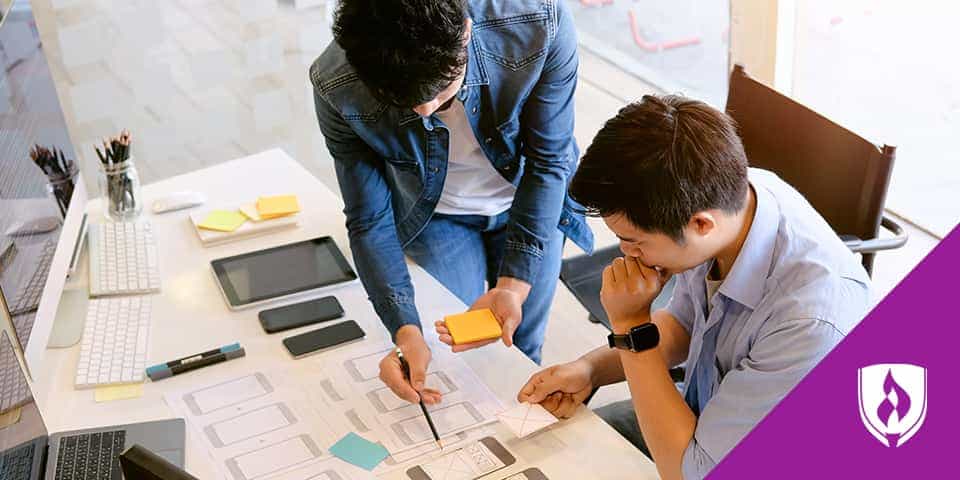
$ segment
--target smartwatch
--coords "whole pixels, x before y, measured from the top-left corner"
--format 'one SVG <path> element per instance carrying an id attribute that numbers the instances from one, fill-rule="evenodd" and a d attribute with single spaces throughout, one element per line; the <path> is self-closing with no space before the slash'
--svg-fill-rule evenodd
<path id="1" fill-rule="evenodd" d="M 631 328 L 627 334 L 619 335 L 612 333 L 608 335 L 608 343 L 610 348 L 614 348 L 636 352 L 641 352 L 653 348 L 657 346 L 660 338 L 659 331 L 656 325 L 652 323 L 645 323 L 645 324 Z"/>

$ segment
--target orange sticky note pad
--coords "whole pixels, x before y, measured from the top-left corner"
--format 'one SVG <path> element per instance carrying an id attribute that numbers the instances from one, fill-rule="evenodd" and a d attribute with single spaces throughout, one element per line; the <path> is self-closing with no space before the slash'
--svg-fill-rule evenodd
<path id="1" fill-rule="evenodd" d="M 444 322 L 452 337 L 455 344 L 462 344 L 498 338 L 502 336 L 502 331 L 501 326 L 491 310 L 487 309 L 481 309 L 444 317 Z"/>
<path id="2" fill-rule="evenodd" d="M 257 200 L 257 209 L 261 218 L 268 219 L 289 215 L 300 211 L 298 199 L 296 195 L 281 195 L 277 196 L 261 197 Z"/>

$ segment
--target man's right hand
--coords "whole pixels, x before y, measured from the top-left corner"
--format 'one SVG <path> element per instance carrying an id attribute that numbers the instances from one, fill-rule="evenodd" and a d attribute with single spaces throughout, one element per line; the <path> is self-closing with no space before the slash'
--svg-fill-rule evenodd
<path id="1" fill-rule="evenodd" d="M 569 418 L 575 413 L 577 409 L 589 396 L 593 390 L 592 374 L 593 368 L 590 362 L 581 358 L 575 361 L 550 367 L 535 374 L 531 377 L 518 394 L 518 401 L 529 403 L 538 403 L 555 416 L 559 418 Z"/>
<path id="2" fill-rule="evenodd" d="M 421 399 L 428 404 L 434 404 L 440 402 L 442 396 L 440 392 L 425 386 L 426 373 L 431 357 L 431 353 L 424 340 L 421 332 L 416 325 L 405 325 L 398 330 L 396 336 L 396 344 L 403 353 L 410 369 L 410 380 L 405 379 L 403 373 L 400 362 L 395 350 L 391 350 L 381 361 L 379 365 L 380 371 L 379 378 L 399 397 L 412 403 L 418 403 Z"/>

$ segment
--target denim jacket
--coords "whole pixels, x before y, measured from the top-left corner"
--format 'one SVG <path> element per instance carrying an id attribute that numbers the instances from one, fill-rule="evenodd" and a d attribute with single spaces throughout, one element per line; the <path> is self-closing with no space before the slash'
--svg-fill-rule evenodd
<path id="1" fill-rule="evenodd" d="M 593 236 L 577 206 L 567 195 L 567 185 L 580 157 L 574 137 L 574 97 L 578 65 L 576 33 L 572 18 L 562 0 L 469 1 L 468 12 L 473 21 L 464 84 L 458 94 L 480 146 L 497 171 L 518 189 L 509 212 L 504 257 L 498 274 L 531 282 L 538 273 L 543 252 L 552 230 L 557 228 L 587 252 L 593 249 Z M 437 116 L 421 117 L 411 110 L 396 108 L 376 100 L 347 62 L 344 51 L 333 41 L 309 69 L 318 121 L 335 164 L 354 261 L 374 309 L 393 336 L 402 325 L 419 325 L 412 286 L 402 249 L 417 236 L 431 218 L 443 188 L 448 159 L 450 132 Z"/>

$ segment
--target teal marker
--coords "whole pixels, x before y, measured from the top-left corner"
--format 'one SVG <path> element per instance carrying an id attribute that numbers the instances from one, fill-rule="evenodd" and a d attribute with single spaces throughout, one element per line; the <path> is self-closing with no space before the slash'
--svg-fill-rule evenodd
<path id="1" fill-rule="evenodd" d="M 155 381 L 218 363 L 245 356 L 245 351 L 238 342 L 222 347 L 172 361 L 165 363 L 152 366 L 146 369 L 146 374 L 151 380 Z"/>

